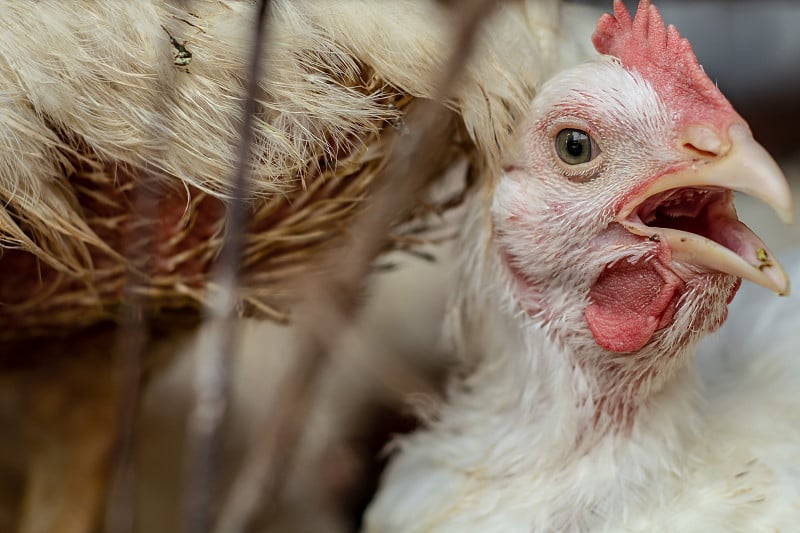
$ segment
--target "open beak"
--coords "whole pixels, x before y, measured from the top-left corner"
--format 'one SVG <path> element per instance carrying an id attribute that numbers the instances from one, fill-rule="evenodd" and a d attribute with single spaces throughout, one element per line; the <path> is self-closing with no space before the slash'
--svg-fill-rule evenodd
<path id="1" fill-rule="evenodd" d="M 739 220 L 733 207 L 733 191 L 743 192 L 761 200 L 772 207 L 786 224 L 792 221 L 791 193 L 785 178 L 779 167 L 765 149 L 755 141 L 749 131 L 743 125 L 734 125 L 729 130 L 730 146 L 724 153 L 694 164 L 679 171 L 661 176 L 623 206 L 616 220 L 632 233 L 667 242 L 672 252 L 673 259 L 688 264 L 737 276 L 768 288 L 781 295 L 788 295 L 790 288 L 788 276 L 761 239 Z"/>

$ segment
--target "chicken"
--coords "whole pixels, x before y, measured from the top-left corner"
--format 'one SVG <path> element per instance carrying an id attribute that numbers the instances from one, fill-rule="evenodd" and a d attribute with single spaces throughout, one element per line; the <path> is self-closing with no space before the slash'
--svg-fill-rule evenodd
<path id="1" fill-rule="evenodd" d="M 107 491 L 108 469 L 126 396 L 121 386 L 126 376 L 114 354 L 138 344 L 142 353 L 174 351 L 182 336 L 196 326 L 215 289 L 212 273 L 228 232 L 231 182 L 242 126 L 242 104 L 256 3 L 222 0 L 153 0 L 145 2 L 85 0 L 81 2 L 4 2 L 0 7 L 0 349 L 3 385 L 20 389 L 31 431 L 20 531 L 82 533 L 96 527 Z M 480 168 L 492 165 L 542 78 L 580 50 L 558 33 L 560 9 L 556 0 L 516 2 L 498 8 L 476 40 L 475 52 L 449 95 L 440 95 L 437 76 L 454 54 L 454 11 L 442 2 L 410 0 L 393 2 L 276 0 L 272 3 L 263 77 L 258 86 L 246 231 L 236 304 L 241 315 L 287 322 L 309 275 L 318 271 L 323 253 L 339 243 L 368 200 L 399 139 L 423 129 L 411 113 L 427 99 L 440 98 L 443 118 L 437 140 L 424 148 L 430 163 L 416 179 L 424 187 L 464 154 Z M 141 374 L 158 368 L 153 356 L 145 358 Z M 133 334 L 118 323 L 142 326 Z"/>
<path id="2" fill-rule="evenodd" d="M 783 295 L 789 294 L 789 278 L 765 244 L 736 217 L 732 191 L 746 192 L 771 206 L 787 222 L 791 217 L 791 195 L 779 167 L 753 138 L 748 127 L 701 68 L 689 44 L 672 25 L 666 28 L 656 7 L 642 0 L 634 20 L 620 0 L 614 1 L 614 14 L 601 17 L 592 40 L 601 57 L 555 75 L 536 94 L 515 146 L 507 152 L 495 181 L 473 200 L 462 238 L 463 254 L 447 330 L 463 366 L 452 381 L 446 402 L 435 412 L 423 413 L 428 427 L 395 443 L 397 452 L 366 515 L 366 532 L 722 531 L 789 531 L 800 521 L 800 411 L 795 392 L 800 369 L 795 349 L 762 359 L 757 345 L 744 358 L 717 357 L 695 364 L 697 342 L 724 324 L 728 307 L 743 278 Z"/>

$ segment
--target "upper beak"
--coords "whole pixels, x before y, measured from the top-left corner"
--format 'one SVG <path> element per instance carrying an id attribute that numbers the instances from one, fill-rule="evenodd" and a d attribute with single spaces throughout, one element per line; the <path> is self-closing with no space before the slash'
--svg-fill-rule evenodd
<path id="1" fill-rule="evenodd" d="M 791 192 L 782 171 L 763 147 L 756 142 L 745 126 L 736 123 L 728 129 L 730 144 L 714 143 L 715 155 L 704 162 L 692 165 L 679 171 L 661 176 L 623 206 L 616 220 L 634 234 L 651 236 L 655 233 L 669 244 L 674 258 L 693 264 L 747 279 L 783 295 L 788 294 L 790 289 L 789 279 L 784 270 L 761 240 L 732 214 L 720 209 L 707 215 L 716 218 L 725 234 L 716 239 L 726 246 L 697 234 L 670 228 L 647 227 L 635 214 L 636 209 L 648 198 L 665 191 L 689 187 L 721 188 L 742 192 L 759 199 L 771 206 L 785 223 L 792 223 Z"/>

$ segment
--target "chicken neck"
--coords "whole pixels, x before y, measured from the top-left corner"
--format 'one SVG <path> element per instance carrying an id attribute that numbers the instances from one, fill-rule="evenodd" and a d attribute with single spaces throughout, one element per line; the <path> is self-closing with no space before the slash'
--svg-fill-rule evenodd
<path id="1" fill-rule="evenodd" d="M 653 342 L 635 353 L 613 355 L 588 339 L 570 336 L 570 321 L 583 318 L 570 297 L 553 291 L 542 311 L 533 317 L 521 312 L 507 287 L 497 291 L 497 279 L 505 279 L 501 255 L 475 251 L 465 260 L 461 291 L 448 324 L 457 351 L 463 358 L 463 372 L 453 384 L 447 403 L 438 414 L 431 432 L 450 441 L 440 450 L 459 449 L 459 456 L 446 458 L 458 470 L 506 485 L 511 490 L 524 490 L 550 523 L 572 524 L 576 501 L 586 502 L 587 521 L 594 505 L 613 512 L 610 507 L 646 497 L 658 478 L 667 474 L 696 441 L 704 420 L 703 390 L 694 365 L 695 343 Z M 490 239 L 481 226 L 481 239 Z"/>

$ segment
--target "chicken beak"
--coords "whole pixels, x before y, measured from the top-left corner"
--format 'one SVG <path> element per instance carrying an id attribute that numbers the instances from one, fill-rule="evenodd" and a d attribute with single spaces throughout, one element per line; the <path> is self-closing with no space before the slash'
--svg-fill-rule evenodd
<path id="1" fill-rule="evenodd" d="M 691 232 L 647 226 L 635 214 L 636 209 L 648 198 L 665 191 L 689 187 L 715 188 L 739 191 L 759 199 L 772 207 L 786 224 L 792 221 L 791 192 L 782 171 L 763 147 L 756 142 L 745 126 L 737 124 L 729 129 L 730 145 L 720 150 L 721 154 L 673 173 L 660 176 L 623 206 L 616 220 L 633 233 L 651 237 L 655 234 L 669 244 L 673 259 L 736 276 L 766 287 L 781 295 L 788 295 L 790 288 L 789 280 L 785 271 L 760 239 L 736 217 L 733 211 L 716 210 L 707 216 L 715 217 L 715 224 L 725 229 L 714 240 Z"/>

